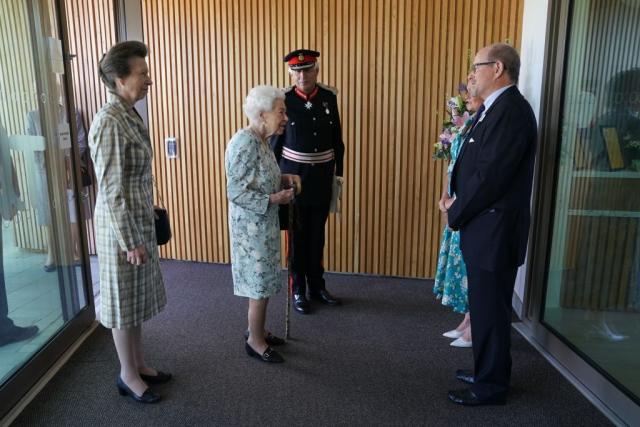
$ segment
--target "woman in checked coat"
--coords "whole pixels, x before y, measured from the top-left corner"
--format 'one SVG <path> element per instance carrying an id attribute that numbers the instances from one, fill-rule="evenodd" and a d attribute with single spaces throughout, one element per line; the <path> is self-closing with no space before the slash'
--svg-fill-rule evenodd
<path id="1" fill-rule="evenodd" d="M 142 42 L 129 41 L 115 44 L 99 63 L 100 78 L 110 91 L 110 99 L 96 115 L 89 133 L 89 144 L 97 178 L 98 192 L 95 211 L 96 245 L 100 270 L 101 310 L 101 324 L 111 329 L 121 366 L 116 385 L 120 394 L 144 403 L 158 402 L 160 398 L 147 385 L 169 381 L 171 375 L 151 368 L 145 363 L 142 350 L 142 323 L 159 313 L 166 305 L 165 289 L 159 263 L 155 230 L 152 191 L 152 148 L 147 130 L 142 120 L 132 106 L 145 97 L 151 84 L 146 62 L 147 48 Z"/>

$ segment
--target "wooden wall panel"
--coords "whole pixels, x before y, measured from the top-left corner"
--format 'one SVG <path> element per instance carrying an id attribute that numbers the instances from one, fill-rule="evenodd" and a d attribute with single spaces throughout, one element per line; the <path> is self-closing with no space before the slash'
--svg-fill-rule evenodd
<path id="1" fill-rule="evenodd" d="M 432 145 L 439 133 L 446 99 L 467 76 L 469 53 L 488 43 L 507 40 L 519 47 L 520 41 L 523 1 L 409 0 L 183 0 L 142 0 L 145 39 L 150 48 L 149 64 L 155 84 L 149 94 L 150 130 L 155 150 L 154 172 L 173 221 L 174 238 L 161 252 L 162 257 L 209 262 L 229 263 L 229 244 L 223 153 L 231 136 L 247 123 L 242 113 L 242 101 L 250 88 L 260 83 L 284 87 L 290 84 L 282 57 L 292 49 L 306 47 L 321 51 L 320 81 L 340 89 L 338 98 L 346 147 L 343 215 L 330 218 L 327 233 L 326 268 L 335 271 L 433 278 L 443 219 L 435 206 L 443 186 L 444 164 L 431 160 Z M 169 160 L 164 156 L 164 138 L 175 135 L 179 142 L 179 159 Z"/>
<path id="2" fill-rule="evenodd" d="M 71 61 L 75 104 L 82 114 L 87 135 L 94 116 L 107 100 L 107 92 L 104 85 L 100 81 L 98 75 L 98 62 L 102 56 L 116 41 L 116 28 L 114 0 L 66 0 L 65 5 L 66 10 L 70 52 L 77 56 Z M 95 237 L 93 221 L 89 220 L 84 224 L 88 240 L 90 254 L 95 254 Z M 96 190 L 95 186 L 89 186 L 90 207 L 92 211 L 95 204 Z"/>

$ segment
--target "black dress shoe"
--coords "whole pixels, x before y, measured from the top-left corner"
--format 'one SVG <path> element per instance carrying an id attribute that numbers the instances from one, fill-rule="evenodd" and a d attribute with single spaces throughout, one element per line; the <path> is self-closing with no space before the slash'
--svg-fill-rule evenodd
<path id="1" fill-rule="evenodd" d="M 457 404 L 468 406 L 495 405 L 504 405 L 506 402 L 506 398 L 504 393 L 499 393 L 487 398 L 481 399 L 472 392 L 471 389 L 465 389 L 461 390 L 448 391 L 448 399 Z"/>
<path id="2" fill-rule="evenodd" d="M 245 349 L 248 355 L 259 359 L 265 362 L 272 363 L 280 363 L 285 362 L 281 355 L 270 347 L 268 347 L 263 354 L 260 354 L 253 349 L 248 343 L 245 343 Z"/>
<path id="3" fill-rule="evenodd" d="M 8 328 L 0 331 L 0 346 L 3 346 L 12 343 L 26 340 L 36 335 L 39 331 L 38 327 L 36 326 L 21 327 L 19 326 L 13 325 Z"/>
<path id="4" fill-rule="evenodd" d="M 138 395 L 129 388 L 119 376 L 117 380 L 117 385 L 118 391 L 121 396 L 129 396 L 136 401 L 142 403 L 156 403 L 160 401 L 160 396 L 152 391 L 150 388 L 147 388 L 142 395 Z"/>
<path id="5" fill-rule="evenodd" d="M 470 370 L 460 369 L 456 371 L 456 378 L 461 381 L 469 384 L 473 384 L 474 382 L 474 378 L 473 371 Z"/>
<path id="6" fill-rule="evenodd" d="M 171 380 L 172 378 L 172 374 L 163 372 L 158 370 L 156 375 L 150 375 L 140 374 L 141 379 L 147 383 L 148 384 L 160 384 L 165 383 Z"/>
<path id="7" fill-rule="evenodd" d="M 310 313 L 310 306 L 308 301 L 304 295 L 300 294 L 294 293 L 292 297 L 293 306 L 295 311 L 302 314 L 306 314 Z"/>
<path id="8" fill-rule="evenodd" d="M 285 340 L 281 338 L 271 334 L 269 331 L 265 337 L 265 341 L 268 345 L 273 346 L 283 345 L 287 342 Z M 245 341 L 248 340 L 249 336 L 249 331 L 245 331 L 244 338 L 245 336 Z"/>
<path id="9" fill-rule="evenodd" d="M 341 302 L 337 297 L 332 296 L 327 290 L 323 289 L 317 292 L 310 293 L 310 299 L 315 300 L 327 305 L 332 306 L 336 306 L 341 304 Z"/>

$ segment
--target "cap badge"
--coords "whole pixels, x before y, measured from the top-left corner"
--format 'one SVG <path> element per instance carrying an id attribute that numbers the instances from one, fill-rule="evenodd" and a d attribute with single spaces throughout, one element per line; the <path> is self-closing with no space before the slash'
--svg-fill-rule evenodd
<path id="1" fill-rule="evenodd" d="M 303 62 L 305 58 L 303 54 L 299 54 L 298 56 L 298 60 L 302 62 L 302 60 Z"/>

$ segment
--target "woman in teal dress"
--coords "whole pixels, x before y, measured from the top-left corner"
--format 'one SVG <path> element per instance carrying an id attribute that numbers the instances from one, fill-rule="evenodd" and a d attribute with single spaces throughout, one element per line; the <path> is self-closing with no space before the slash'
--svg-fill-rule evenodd
<path id="1" fill-rule="evenodd" d="M 229 207 L 229 223 L 231 246 L 231 257 L 234 295 L 249 298 L 248 317 L 248 331 L 245 335 L 246 339 L 245 350 L 251 356 L 263 361 L 275 363 L 283 362 L 282 356 L 269 346 L 284 344 L 284 340 L 271 334 L 265 329 L 266 311 L 269 298 L 280 290 L 283 282 L 280 263 L 280 231 L 277 205 L 290 203 L 294 196 L 294 186 L 300 192 L 300 178 L 295 175 L 281 175 L 276 159 L 267 141 L 269 137 L 283 132 L 287 122 L 283 91 L 271 86 L 257 86 L 250 91 L 245 101 L 244 110 L 249 120 L 249 126 L 237 132 L 232 138 L 226 150 L 225 161 Z"/>
<path id="2" fill-rule="evenodd" d="M 435 282 L 433 291 L 437 299 L 441 299 L 443 305 L 451 307 L 454 312 L 466 314 L 463 320 L 455 329 L 442 333 L 446 337 L 455 339 L 450 345 L 457 347 L 472 347 L 470 319 L 468 309 L 467 286 L 467 274 L 460 247 L 460 231 L 454 231 L 445 225 L 442 235 L 435 278 Z M 450 149 L 451 155 L 451 160 L 447 170 L 446 186 L 439 204 L 440 209 L 446 217 L 442 204 L 442 199 L 450 193 L 449 182 L 454 165 L 463 143 L 466 134 L 473 120 L 473 115 L 464 123 L 459 132 L 452 142 Z M 482 105 L 483 99 L 469 96 L 466 102 L 467 109 L 471 112 L 475 112 Z"/>

